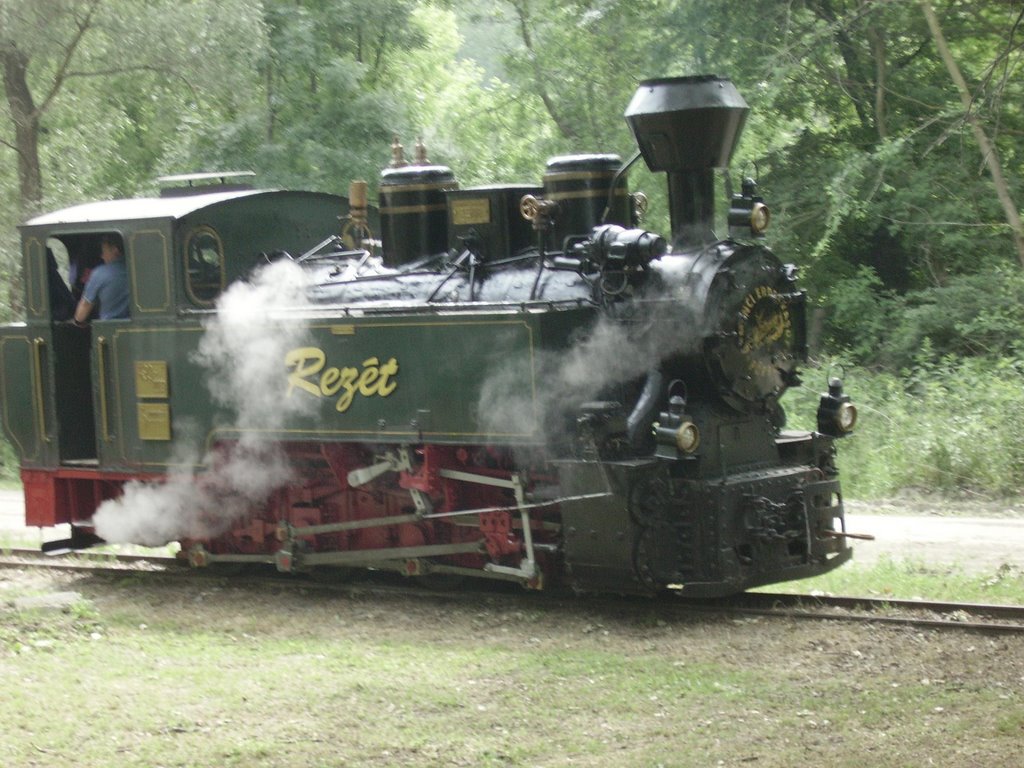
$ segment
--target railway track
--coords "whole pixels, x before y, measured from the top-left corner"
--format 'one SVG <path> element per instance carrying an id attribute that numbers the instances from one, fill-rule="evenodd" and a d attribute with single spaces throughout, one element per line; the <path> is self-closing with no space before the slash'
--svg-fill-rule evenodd
<path id="1" fill-rule="evenodd" d="M 98 552 L 75 552 L 53 556 L 34 549 L 15 549 L 0 550 L 0 568 L 12 568 L 23 567 L 90 572 L 137 570 L 158 572 L 187 571 L 187 564 L 176 557 Z"/>
<path id="2" fill-rule="evenodd" d="M 586 600 L 596 607 L 608 602 L 615 610 L 639 609 L 648 612 L 653 607 L 666 617 L 691 615 L 698 613 L 824 621 L 862 622 L 918 628 L 998 634 L 1024 634 L 1024 606 L 840 596 L 817 596 L 789 593 L 750 592 L 715 600 L 689 600 L 674 594 L 663 595 L 652 601 L 596 596 L 571 599 L 573 607 L 586 609 Z M 211 578 L 230 578 L 236 574 L 221 567 L 194 569 L 178 558 L 165 556 L 95 553 L 76 553 L 55 557 L 45 555 L 36 550 L 8 550 L 0 554 L 0 568 L 36 568 L 99 574 L 150 573 L 155 577 L 171 575 L 200 579 Z M 482 595 L 492 599 L 497 591 L 491 583 L 475 589 L 426 590 L 415 584 L 386 575 L 382 578 L 363 578 L 350 582 L 312 579 L 279 574 L 268 568 L 250 569 L 238 583 L 254 587 L 263 585 L 286 589 L 313 590 L 363 595 L 398 596 L 414 595 L 421 599 L 479 600 Z M 565 603 L 565 593 L 522 593 L 510 590 L 500 596 L 511 601 L 528 600 L 535 607 L 539 599 L 554 607 Z"/>
<path id="3" fill-rule="evenodd" d="M 698 608 L 715 611 L 734 612 L 745 615 L 784 616 L 802 619 L 845 621 L 861 621 L 884 624 L 947 630 L 952 629 L 993 634 L 1024 634 L 1024 606 L 844 596 L 817 596 L 788 593 L 764 593 L 752 592 L 739 595 Z"/>

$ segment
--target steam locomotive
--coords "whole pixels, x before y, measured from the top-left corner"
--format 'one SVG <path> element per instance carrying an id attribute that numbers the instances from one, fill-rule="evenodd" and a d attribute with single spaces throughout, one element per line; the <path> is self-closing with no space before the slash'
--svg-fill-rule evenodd
<path id="1" fill-rule="evenodd" d="M 224 173 L 175 178 L 160 198 L 94 202 L 34 218 L 21 226 L 28 322 L 0 329 L 3 427 L 21 457 L 28 526 L 70 525 L 70 537 L 43 546 L 55 552 L 116 540 L 155 545 L 177 540 L 190 563 L 272 563 L 283 571 L 366 568 L 508 580 L 533 588 L 562 583 L 576 590 L 648 594 L 668 588 L 707 597 L 826 572 L 850 558 L 834 443 L 853 429 L 857 411 L 837 379 L 821 397 L 816 431 L 787 431 L 780 401 L 806 358 L 805 294 L 796 287 L 796 271 L 760 243 L 770 215 L 751 180 L 729 201 L 730 238 L 715 236 L 714 170 L 727 167 L 749 110 L 731 81 L 705 76 L 642 81 L 625 114 L 640 149 L 630 163 L 608 154 L 558 156 L 548 162 L 541 183 L 460 188 L 450 168 L 430 164 L 421 150 L 410 165 L 398 144 L 371 206 L 366 183 L 354 182 L 348 196 L 253 189 Z M 60 260 L 78 277 L 98 261 L 99 240 L 110 231 L 122 236 L 131 284 L 131 317 L 78 327 L 53 316 Z M 641 156 L 654 172 L 667 172 L 672 235 L 667 238 L 638 227 L 647 201 L 627 188 L 627 168 Z"/>

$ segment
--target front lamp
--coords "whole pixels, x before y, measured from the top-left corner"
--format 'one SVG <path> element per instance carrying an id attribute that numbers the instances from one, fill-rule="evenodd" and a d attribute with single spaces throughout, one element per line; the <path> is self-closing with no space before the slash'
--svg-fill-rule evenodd
<path id="1" fill-rule="evenodd" d="M 856 424 L 857 418 L 857 407 L 850 402 L 842 402 L 840 406 L 835 418 L 836 423 L 839 429 L 844 433 L 852 432 Z"/>
<path id="2" fill-rule="evenodd" d="M 837 378 L 830 379 L 827 393 L 822 394 L 817 415 L 818 432 L 834 437 L 842 437 L 852 433 L 857 421 L 857 409 L 849 396 L 843 393 L 842 381 Z"/>
<path id="3" fill-rule="evenodd" d="M 701 432 L 694 420 L 687 412 L 686 399 L 680 393 L 670 396 L 667 410 L 660 413 L 659 421 L 653 423 L 652 427 L 656 445 L 656 455 L 661 458 L 674 459 L 684 458 L 690 460 L 696 460 L 701 442 Z"/>
<path id="4" fill-rule="evenodd" d="M 760 202 L 755 202 L 752 208 L 750 216 L 750 228 L 753 234 L 758 235 L 762 235 L 768 228 L 771 219 L 770 212 L 767 206 Z"/>
<path id="5" fill-rule="evenodd" d="M 745 236 L 763 237 L 770 224 L 771 214 L 763 199 L 757 192 L 757 184 L 754 178 L 743 178 L 741 189 L 741 194 L 732 196 L 728 216 L 729 227 L 735 231 L 736 236 L 747 237 Z"/>
<path id="6" fill-rule="evenodd" d="M 695 452 L 700 443 L 700 432 L 697 426 L 690 420 L 685 421 L 676 429 L 675 438 L 676 445 L 680 452 L 687 454 L 691 454 Z"/>

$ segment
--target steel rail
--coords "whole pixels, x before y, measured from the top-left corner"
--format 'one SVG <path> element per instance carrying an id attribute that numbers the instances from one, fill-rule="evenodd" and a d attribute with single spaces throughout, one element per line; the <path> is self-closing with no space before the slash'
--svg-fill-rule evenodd
<path id="1" fill-rule="evenodd" d="M 1024 606 L 1014 605 L 969 603 L 875 597 L 834 596 L 830 595 L 804 595 L 792 593 L 768 593 L 750 592 L 737 598 L 752 603 L 768 603 L 787 607 L 812 605 L 850 610 L 887 611 L 894 609 L 920 611 L 929 611 L 941 614 L 959 614 L 1024 621 Z"/>
<path id="2" fill-rule="evenodd" d="M 142 566 L 151 566 L 150 570 L 161 568 L 170 569 L 183 569 L 188 565 L 187 561 L 171 556 L 144 555 L 87 551 L 62 553 L 58 555 L 50 555 L 36 549 L 5 548 L 0 550 L 0 568 L 37 567 L 71 570 L 128 570 L 132 568 L 141 569 Z"/>
<path id="3" fill-rule="evenodd" d="M 822 596 L 791 593 L 761 593 L 751 592 L 720 599 L 682 603 L 683 609 L 721 613 L 782 617 L 798 619 L 859 622 L 948 630 L 958 630 L 997 634 L 1024 634 L 1024 606 L 842 596 Z M 929 616 L 911 615 L 916 612 L 933 614 Z"/>
<path id="4" fill-rule="evenodd" d="M 611 596 L 568 597 L 566 592 L 529 592 L 504 594 L 512 606 L 518 599 L 528 599 L 534 607 L 538 600 L 553 608 L 570 605 L 582 611 L 611 602 L 619 612 L 626 606 L 649 612 L 652 607 L 666 617 L 700 614 L 743 615 L 800 620 L 857 622 L 940 630 L 954 630 L 994 634 L 1024 634 L 1024 605 L 983 604 L 885 598 L 749 592 L 724 598 L 693 600 L 672 593 L 651 601 Z M 217 567 L 189 568 L 186 560 L 177 557 L 92 552 L 48 556 L 36 550 L 10 549 L 0 551 L 0 568 L 43 568 L 91 573 L 186 574 L 202 577 L 231 578 Z M 366 579 L 336 583 L 317 581 L 288 574 L 278 574 L 268 567 L 265 578 L 245 577 L 245 586 L 271 585 L 277 588 L 314 589 L 355 595 L 406 596 L 414 594 L 426 599 L 435 597 L 447 600 L 460 597 L 470 599 L 494 595 L 484 579 L 479 590 L 430 590 Z"/>

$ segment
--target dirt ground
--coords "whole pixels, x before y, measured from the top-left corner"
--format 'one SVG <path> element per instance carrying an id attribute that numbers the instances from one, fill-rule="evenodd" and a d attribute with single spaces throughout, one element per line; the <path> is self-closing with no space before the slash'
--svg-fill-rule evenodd
<path id="1" fill-rule="evenodd" d="M 0 740 L 0 756 L 6 765 L 154 765 L 170 765 L 479 766 L 794 766 L 1018 766 L 1024 735 L 1024 639 L 822 622 L 664 614 L 644 601 L 566 600 L 525 593 L 474 594 L 458 599 L 423 593 L 383 595 L 359 588 L 344 592 L 298 591 L 223 580 L 117 578 L 25 571 L 0 570 L 0 673 L 10 691 L 30 690 L 14 713 L 0 709 L 19 738 Z M 89 604 L 79 618 L 13 611 L 13 595 L 57 595 L 71 592 Z M 132 716 L 122 722 L 102 709 L 106 702 L 131 702 Z M 75 746 L 82 731 L 101 723 L 110 735 Z M 145 670 L 125 675 L 121 658 L 145 654 Z M 59 709 L 68 737 L 42 722 Z"/>
<path id="2" fill-rule="evenodd" d="M 1024 570 L 1024 508 L 1019 504 L 987 502 L 959 502 L 909 500 L 881 502 L 848 502 L 846 506 L 846 529 L 852 533 L 872 535 L 874 540 L 854 540 L 854 562 L 870 566 L 884 557 L 896 562 L 907 560 L 937 566 L 957 566 L 967 573 L 993 573 L 1003 566 Z"/>

